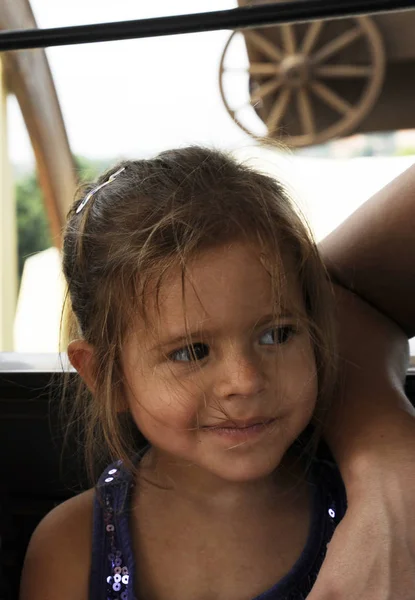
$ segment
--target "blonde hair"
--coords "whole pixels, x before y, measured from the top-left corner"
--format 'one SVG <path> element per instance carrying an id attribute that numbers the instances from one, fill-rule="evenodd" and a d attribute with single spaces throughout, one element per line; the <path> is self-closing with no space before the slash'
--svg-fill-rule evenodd
<path id="1" fill-rule="evenodd" d="M 95 348 L 96 357 L 97 385 L 93 398 L 80 378 L 73 408 L 84 420 L 87 464 L 92 474 L 96 455 L 103 456 L 103 449 L 107 449 L 106 458 L 122 459 L 129 464 L 134 448 L 131 438 L 123 429 L 120 409 L 125 406 L 123 373 L 121 365 L 122 347 L 131 322 L 138 314 L 146 319 L 145 302 L 149 284 L 156 282 L 156 296 L 164 276 L 174 266 L 181 265 L 183 273 L 190 258 L 205 250 L 241 239 L 257 243 L 266 255 L 276 299 L 280 285 L 284 256 L 288 253 L 294 262 L 302 292 L 316 360 L 318 381 L 318 401 L 314 418 L 315 430 L 314 445 L 320 435 L 324 416 L 334 388 L 336 369 L 330 285 L 311 233 L 281 184 L 272 178 L 236 161 L 226 153 L 201 147 L 192 146 L 163 152 L 151 160 L 124 161 L 103 174 L 94 184 L 82 187 L 69 213 L 64 235 L 63 264 L 71 307 L 70 338 L 82 337 Z M 98 190 L 80 212 L 75 212 L 87 194 L 123 167 L 126 167 L 111 183 Z"/>

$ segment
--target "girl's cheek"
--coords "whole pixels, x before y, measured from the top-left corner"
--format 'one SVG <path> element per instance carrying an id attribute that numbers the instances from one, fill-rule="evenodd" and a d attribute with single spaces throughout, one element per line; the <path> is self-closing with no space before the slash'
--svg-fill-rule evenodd
<path id="1" fill-rule="evenodd" d="M 313 350 L 311 345 L 306 338 L 305 340 L 299 340 L 300 343 L 293 345 L 289 352 L 284 353 L 279 360 L 276 361 L 275 378 L 275 384 L 281 391 L 285 395 L 291 396 L 294 395 L 299 396 L 304 395 L 306 400 L 310 396 L 317 395 L 317 376 L 315 359 Z"/>
<path id="2" fill-rule="evenodd" d="M 175 423 L 194 422 L 195 415 L 199 413 L 205 395 L 198 384 L 188 381 L 182 382 L 175 379 L 173 381 L 169 379 L 160 380 L 156 378 L 151 382 L 147 382 L 142 395 L 141 410 L 137 406 L 137 410 L 143 413 L 143 418 L 146 418 L 145 414 L 158 420 L 165 422 Z"/>

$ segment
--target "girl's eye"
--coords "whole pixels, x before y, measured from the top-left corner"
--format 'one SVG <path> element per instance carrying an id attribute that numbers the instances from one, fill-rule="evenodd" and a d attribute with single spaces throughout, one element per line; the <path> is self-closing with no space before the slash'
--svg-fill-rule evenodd
<path id="1" fill-rule="evenodd" d="M 201 343 L 197 343 L 192 345 L 184 347 L 175 351 L 169 355 L 170 360 L 180 362 L 194 362 L 201 361 L 209 355 L 209 347 L 205 344 Z"/>
<path id="2" fill-rule="evenodd" d="M 296 329 L 291 325 L 286 325 L 284 326 L 280 326 L 267 330 L 261 337 L 259 342 L 263 345 L 276 345 L 285 343 L 296 333 Z"/>

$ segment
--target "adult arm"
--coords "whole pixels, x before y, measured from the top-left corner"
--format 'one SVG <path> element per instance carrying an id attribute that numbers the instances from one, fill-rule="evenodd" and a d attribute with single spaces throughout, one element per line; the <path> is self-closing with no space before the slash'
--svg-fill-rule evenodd
<path id="1" fill-rule="evenodd" d="M 404 330 L 408 337 L 415 336 L 415 164 L 376 194 L 356 211 L 319 245 L 324 260 L 333 278 L 343 286 L 357 293 L 363 298 L 393 320 Z"/>
<path id="2" fill-rule="evenodd" d="M 408 354 L 407 337 L 415 332 L 415 282 L 414 275 L 415 239 L 412 235 L 415 209 L 415 168 L 411 168 L 368 201 L 321 244 L 321 252 L 334 279 L 368 300 L 372 307 L 346 289 L 335 287 L 341 366 L 341 383 L 338 396 L 333 403 L 326 426 L 325 435 L 339 465 L 346 487 L 349 506 L 345 517 L 335 533 L 319 576 L 309 600 L 358 600 L 406 600 L 415 597 L 415 512 L 412 507 L 415 496 L 415 413 L 404 393 L 403 383 L 405 378 Z"/>
<path id="3" fill-rule="evenodd" d="M 398 443 L 410 449 L 415 440 L 414 414 L 403 390 L 407 364 L 407 344 L 404 337 L 415 335 L 415 166 L 413 166 L 372 197 L 354 213 L 320 244 L 320 251 L 332 277 L 345 288 L 352 290 L 372 305 L 372 309 L 353 294 L 338 286 L 335 290 L 343 377 L 343 392 L 338 401 L 334 403 L 326 431 L 327 438 L 339 463 L 344 478 L 350 489 L 352 478 L 365 463 L 377 455 L 383 459 L 382 449 Z"/>

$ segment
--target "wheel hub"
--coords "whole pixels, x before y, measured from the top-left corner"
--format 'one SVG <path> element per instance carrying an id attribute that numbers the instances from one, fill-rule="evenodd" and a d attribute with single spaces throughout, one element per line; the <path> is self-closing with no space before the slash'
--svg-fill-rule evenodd
<path id="1" fill-rule="evenodd" d="M 293 54 L 285 57 L 281 62 L 280 66 L 281 70 L 281 74 L 286 84 L 287 84 L 293 87 L 299 87 L 305 84 L 310 79 L 310 71 L 308 61 L 304 55 L 298 54 Z"/>

